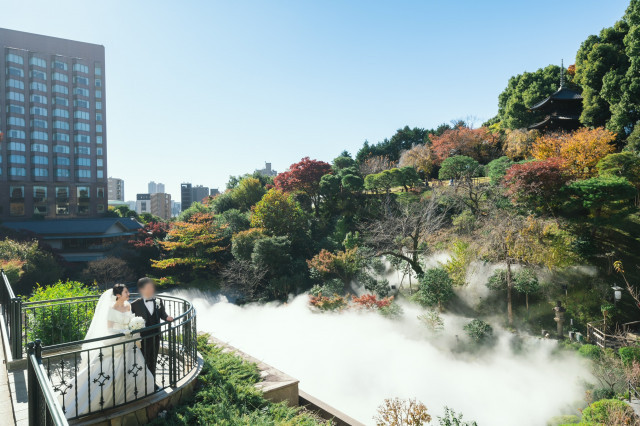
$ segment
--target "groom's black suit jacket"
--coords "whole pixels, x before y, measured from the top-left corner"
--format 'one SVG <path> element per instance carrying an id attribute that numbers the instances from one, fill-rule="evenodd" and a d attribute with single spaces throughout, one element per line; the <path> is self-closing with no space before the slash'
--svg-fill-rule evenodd
<path id="1" fill-rule="evenodd" d="M 142 350 L 147 366 L 151 373 L 155 375 L 157 357 L 159 349 L 161 328 L 155 328 L 155 329 L 141 333 L 142 340 L 141 341 Z M 131 303 L 131 309 L 134 315 L 139 316 L 145 319 L 145 326 L 147 327 L 158 324 L 162 321 L 166 321 L 168 316 L 163 303 L 161 299 L 156 298 L 154 312 L 150 313 L 145 304 L 143 299 L 140 298 Z"/>

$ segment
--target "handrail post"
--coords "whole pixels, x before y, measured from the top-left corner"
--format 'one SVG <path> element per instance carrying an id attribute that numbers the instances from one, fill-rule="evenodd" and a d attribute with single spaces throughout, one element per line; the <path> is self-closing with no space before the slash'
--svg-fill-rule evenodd
<path id="1" fill-rule="evenodd" d="M 39 397 L 38 392 L 40 392 L 40 386 L 37 380 L 35 369 L 37 367 L 33 365 L 33 358 L 35 357 L 38 362 L 41 353 L 40 340 L 36 340 L 36 342 L 29 342 L 27 352 L 28 356 L 27 363 L 27 381 L 28 401 L 29 425 L 35 425 L 40 424 L 38 413 L 39 413 Z"/>
<path id="2" fill-rule="evenodd" d="M 176 375 L 175 360 L 177 355 L 176 352 L 176 340 L 175 329 L 171 322 L 168 324 L 169 328 L 168 332 L 169 336 L 169 378 L 170 386 L 175 387 L 176 385 L 176 381 L 175 379 Z"/>
<path id="3" fill-rule="evenodd" d="M 23 337 L 22 328 L 23 323 L 22 318 L 22 301 L 21 297 L 13 297 L 10 302 L 10 340 L 12 352 L 12 357 L 17 360 L 22 358 L 22 339 Z"/>

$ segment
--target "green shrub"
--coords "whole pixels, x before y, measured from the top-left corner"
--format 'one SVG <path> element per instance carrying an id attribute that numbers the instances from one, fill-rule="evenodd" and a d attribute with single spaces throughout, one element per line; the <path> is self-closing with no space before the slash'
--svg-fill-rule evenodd
<path id="1" fill-rule="evenodd" d="M 21 242 L 6 238 L 0 241 L 0 262 L 5 263 L 22 264 L 17 280 L 14 274 L 14 280 L 11 284 L 15 293 L 29 293 L 37 283 L 48 285 L 53 283 L 61 278 L 62 273 L 62 269 L 52 253 L 41 249 L 37 241 Z"/>
<path id="2" fill-rule="evenodd" d="M 28 309 L 25 318 L 25 326 L 27 330 L 27 340 L 32 341 L 36 339 L 41 339 L 44 345 L 49 345 L 80 340 L 84 337 L 92 319 L 96 301 L 91 301 L 86 303 L 66 304 L 68 303 L 34 305 L 33 309 Z M 36 302 L 75 297 L 96 295 L 100 293 L 95 287 L 87 287 L 83 283 L 75 281 L 59 281 L 53 285 L 45 287 L 37 286 L 31 297 L 26 300 L 30 302 Z"/>
<path id="3" fill-rule="evenodd" d="M 602 424 L 607 425 L 612 424 L 614 419 L 615 419 L 619 422 L 615 424 L 633 424 L 634 412 L 632 408 L 622 401 L 614 399 L 604 399 L 593 403 L 583 410 L 582 417 L 582 422 L 590 424 Z"/>
<path id="4" fill-rule="evenodd" d="M 416 302 L 423 306 L 428 307 L 438 306 L 439 309 L 442 309 L 443 305 L 449 301 L 454 295 L 453 288 L 453 281 L 445 269 L 441 268 L 429 268 L 419 279 L 419 283 L 418 290 L 413 297 Z"/>
<path id="5" fill-rule="evenodd" d="M 625 365 L 628 365 L 635 361 L 637 362 L 640 361 L 640 346 L 634 346 L 632 347 L 623 347 L 618 350 L 619 354 L 621 358 Z"/>
<path id="6" fill-rule="evenodd" d="M 615 397 L 615 393 L 612 389 L 608 388 L 599 388 L 590 392 L 590 400 L 593 402 L 600 401 L 598 400 L 610 399 Z"/>
<path id="7" fill-rule="evenodd" d="M 555 416 L 547 421 L 547 426 L 561 426 L 569 424 L 576 424 L 580 423 L 580 419 L 575 415 L 561 415 L 559 416 Z"/>
<path id="8" fill-rule="evenodd" d="M 260 375 L 256 366 L 245 361 L 232 353 L 224 352 L 222 348 L 207 343 L 206 338 L 200 335 L 198 349 L 204 359 L 203 369 L 198 379 L 200 385 L 190 399 L 168 412 L 166 418 L 153 420 L 152 425 L 215 425 L 219 424 L 230 425 L 274 425 L 278 424 L 310 426 L 324 424 L 300 408 L 287 406 L 283 403 L 275 404 L 267 401 L 255 386 L 260 380 Z"/>
<path id="9" fill-rule="evenodd" d="M 463 327 L 469 337 L 476 343 L 485 343 L 491 341 L 493 338 L 493 330 L 491 326 L 487 323 L 479 319 L 475 319 Z"/>
<path id="10" fill-rule="evenodd" d="M 582 356 L 589 359 L 594 360 L 598 359 L 602 354 L 602 352 L 601 348 L 595 345 L 589 344 L 584 344 L 578 351 L 578 353 Z"/>

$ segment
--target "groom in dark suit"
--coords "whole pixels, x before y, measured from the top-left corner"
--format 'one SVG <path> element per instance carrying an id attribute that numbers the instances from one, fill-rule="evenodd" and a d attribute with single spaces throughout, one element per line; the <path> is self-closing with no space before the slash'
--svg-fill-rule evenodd
<path id="1" fill-rule="evenodd" d="M 161 299 L 155 297 L 155 283 L 152 278 L 144 277 L 139 279 L 137 285 L 138 291 L 142 297 L 131 303 L 131 309 L 134 315 L 145 319 L 145 327 L 159 324 L 161 320 L 170 322 L 174 319 L 166 313 L 164 305 Z M 160 342 L 160 327 L 153 330 L 141 333 L 141 349 L 148 369 L 155 377 L 156 369 L 156 365 Z"/>

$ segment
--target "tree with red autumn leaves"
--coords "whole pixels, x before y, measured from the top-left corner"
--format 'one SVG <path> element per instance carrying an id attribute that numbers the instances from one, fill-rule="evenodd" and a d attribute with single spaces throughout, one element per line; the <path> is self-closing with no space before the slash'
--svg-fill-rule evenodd
<path id="1" fill-rule="evenodd" d="M 304 157 L 300 162 L 292 164 L 287 171 L 279 174 L 274 179 L 275 188 L 285 192 L 294 192 L 299 191 L 307 195 L 313 203 L 316 215 L 318 214 L 320 201 L 320 179 L 325 175 L 331 173 L 331 165 L 325 162 L 316 160 L 312 160 L 308 157 Z"/>
<path id="2" fill-rule="evenodd" d="M 560 190 L 566 183 L 569 177 L 565 170 L 563 161 L 557 157 L 553 157 L 542 161 L 533 161 L 521 164 L 515 164 L 509 168 L 503 180 L 504 184 L 507 189 L 506 194 L 511 197 L 514 202 L 523 204 L 530 208 L 542 210 L 552 214 L 560 201 Z"/>
<path id="3" fill-rule="evenodd" d="M 438 164 L 451 156 L 458 155 L 462 155 L 470 157 L 482 163 L 488 162 L 499 154 L 499 140 L 498 136 L 493 134 L 485 127 L 474 129 L 464 126 L 458 126 L 454 128 L 446 131 L 440 136 L 431 136 L 432 142 L 432 151 Z"/>

